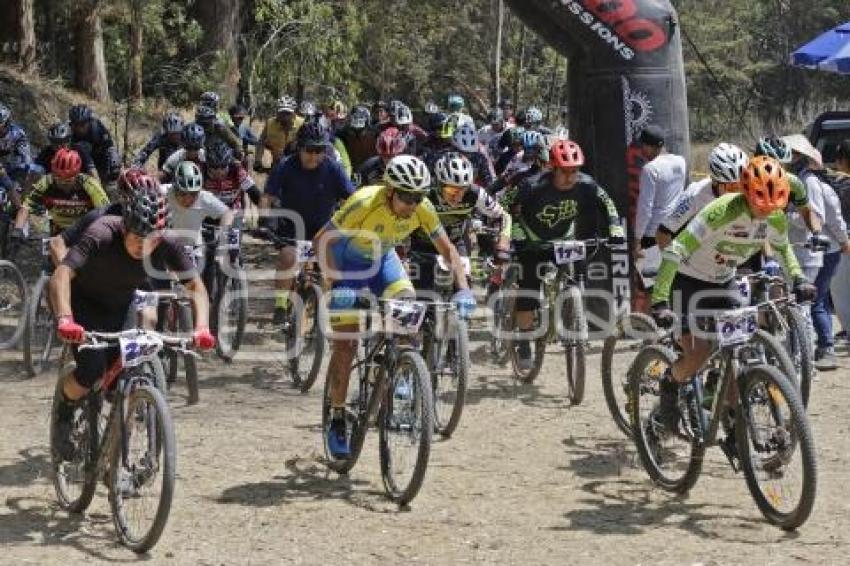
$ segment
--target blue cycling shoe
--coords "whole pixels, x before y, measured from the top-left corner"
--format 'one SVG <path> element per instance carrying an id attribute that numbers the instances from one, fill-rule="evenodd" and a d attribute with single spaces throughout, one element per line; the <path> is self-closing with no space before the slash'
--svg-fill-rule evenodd
<path id="1" fill-rule="evenodd" d="M 337 421 L 332 421 L 327 433 L 327 446 L 332 456 L 337 459 L 345 459 L 349 457 L 351 453 L 347 434 L 345 421 Z"/>

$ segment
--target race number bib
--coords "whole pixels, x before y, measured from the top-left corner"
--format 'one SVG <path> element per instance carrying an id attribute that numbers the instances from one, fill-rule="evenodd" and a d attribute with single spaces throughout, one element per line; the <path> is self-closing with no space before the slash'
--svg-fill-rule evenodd
<path id="1" fill-rule="evenodd" d="M 141 334 L 131 338 L 119 338 L 119 345 L 122 367 L 134 367 L 143 363 L 154 359 L 163 346 L 161 339 L 155 336 L 146 334 Z"/>
<path id="2" fill-rule="evenodd" d="M 297 240 L 296 245 L 297 261 L 300 263 L 315 261 L 315 250 L 314 252 L 312 241 L 306 240 Z"/>
<path id="3" fill-rule="evenodd" d="M 716 322 L 716 327 L 718 339 L 720 346 L 727 346 L 741 344 L 747 342 L 755 333 L 758 329 L 758 321 L 757 319 L 758 309 L 754 307 L 745 307 L 747 308 L 737 309 L 717 315 Z"/>
<path id="4" fill-rule="evenodd" d="M 155 292 L 147 292 L 139 290 L 135 290 L 132 302 L 132 307 L 137 311 L 141 311 L 147 308 L 155 308 L 158 304 L 158 294 Z"/>
<path id="5" fill-rule="evenodd" d="M 463 266 L 465 275 L 470 276 L 471 274 L 471 261 L 469 257 L 460 256 L 460 258 Z M 450 268 L 448 264 L 442 255 L 437 255 L 437 262 L 439 269 L 445 272 L 451 272 Z"/>
<path id="6" fill-rule="evenodd" d="M 751 303 L 752 295 L 752 290 L 750 282 L 748 278 L 743 277 L 736 280 L 736 285 L 741 298 L 741 304 L 745 305 L 749 305 Z"/>
<path id="7" fill-rule="evenodd" d="M 239 250 L 241 243 L 241 232 L 237 229 L 230 229 L 226 234 L 224 248 L 228 250 Z"/>
<path id="8" fill-rule="evenodd" d="M 553 243 L 553 249 L 556 264 L 560 265 L 569 264 L 586 259 L 586 248 L 584 242 L 578 241 L 559 241 Z"/>
<path id="9" fill-rule="evenodd" d="M 423 321 L 427 308 L 425 304 L 411 301 L 399 301 L 391 300 L 384 303 L 385 313 L 385 332 L 397 334 L 413 334 L 418 331 Z"/>

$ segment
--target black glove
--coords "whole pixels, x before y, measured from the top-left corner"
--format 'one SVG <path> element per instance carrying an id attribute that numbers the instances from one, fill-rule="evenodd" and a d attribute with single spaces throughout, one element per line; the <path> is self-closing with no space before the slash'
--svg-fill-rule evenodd
<path id="1" fill-rule="evenodd" d="M 676 315 L 672 310 L 668 302 L 666 300 L 652 305 L 651 312 L 652 317 L 661 328 L 669 328 L 676 322 Z"/>
<path id="2" fill-rule="evenodd" d="M 829 247 L 830 243 L 830 239 L 826 236 L 818 232 L 813 232 L 810 238 L 808 246 L 812 252 L 822 252 L 826 251 Z"/>
<path id="3" fill-rule="evenodd" d="M 613 235 L 608 237 L 608 243 L 613 246 L 621 246 L 625 243 L 625 239 L 623 236 L 617 235 Z"/>
<path id="4" fill-rule="evenodd" d="M 794 283 L 794 293 L 798 303 L 807 302 L 813 302 L 817 297 L 817 289 L 814 285 L 810 283 L 804 278 L 797 278 Z"/>

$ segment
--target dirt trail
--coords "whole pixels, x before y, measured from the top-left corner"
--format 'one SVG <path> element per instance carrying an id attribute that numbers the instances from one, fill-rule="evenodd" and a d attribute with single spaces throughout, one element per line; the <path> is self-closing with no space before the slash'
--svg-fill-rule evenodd
<path id="1" fill-rule="evenodd" d="M 551 346 L 543 372 L 533 386 L 516 386 L 508 370 L 489 363 L 481 343 L 476 343 L 468 403 L 455 438 L 435 445 L 423 489 L 409 510 L 400 510 L 383 497 L 375 435 L 370 436 L 360 462 L 347 478 L 330 473 L 320 462 L 320 384 L 304 396 L 280 379 L 276 365 L 248 360 L 226 365 L 210 358 L 202 364 L 201 405 L 187 407 L 181 383 L 170 394 L 178 435 L 178 488 L 166 533 L 149 557 L 152 564 L 465 564 L 733 564 L 846 563 L 850 524 L 850 502 L 844 490 L 850 477 L 850 424 L 842 407 L 850 391 L 847 357 L 841 370 L 819 376 L 810 408 L 818 451 L 819 491 L 814 515 L 798 534 L 787 534 L 765 523 L 750 497 L 742 476 L 734 474 L 717 448 L 710 450 L 704 473 L 689 497 L 679 500 L 653 488 L 637 462 L 632 446 L 615 427 L 605 406 L 599 381 L 599 354 L 589 357 L 587 398 L 580 408 L 565 404 L 560 347 Z M 0 564 L 56 564 L 136 561 L 134 555 L 116 543 L 104 490 L 100 489 L 88 515 L 73 518 L 58 510 L 48 477 L 47 422 L 53 374 L 22 381 L 19 363 L 7 360 L 0 365 L 0 431 Z"/>

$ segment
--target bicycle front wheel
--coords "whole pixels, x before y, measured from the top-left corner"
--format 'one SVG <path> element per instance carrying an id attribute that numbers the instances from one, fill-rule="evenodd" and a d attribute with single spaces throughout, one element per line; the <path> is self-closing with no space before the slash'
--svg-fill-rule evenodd
<path id="1" fill-rule="evenodd" d="M 246 284 L 244 271 L 231 266 L 236 272 L 229 275 L 222 274 L 219 286 L 220 291 L 217 302 L 214 306 L 216 313 L 217 329 L 216 351 L 219 357 L 227 362 L 231 362 L 239 349 L 243 338 L 247 319 L 247 301 Z"/>
<path id="2" fill-rule="evenodd" d="M 580 405 L 584 397 L 586 369 L 586 342 L 588 334 L 587 322 L 584 310 L 583 301 L 580 291 L 577 287 L 571 287 L 566 291 L 570 294 L 564 300 L 562 318 L 566 364 L 567 395 L 571 405 Z"/>
<path id="3" fill-rule="evenodd" d="M 12 263 L 5 260 L 0 260 L 0 351 L 14 347 L 20 339 L 25 328 L 27 307 L 27 299 L 25 283 L 19 269 Z"/>
<path id="4" fill-rule="evenodd" d="M 429 350 L 428 366 L 431 370 L 434 407 L 435 430 L 444 438 L 450 437 L 458 426 L 465 402 L 469 364 L 468 328 L 465 321 L 453 316 L 453 320 L 446 332 L 445 349 L 441 347 L 441 340 L 433 336 Z M 444 359 L 438 359 L 441 351 Z M 429 329 L 433 335 L 435 328 Z"/>
<path id="5" fill-rule="evenodd" d="M 50 276 L 42 275 L 35 284 L 32 295 L 29 301 L 26 328 L 23 335 L 23 343 L 24 361 L 28 374 L 32 377 L 47 369 L 55 343 L 55 321 L 49 300 L 47 286 Z"/>
<path id="6" fill-rule="evenodd" d="M 417 351 L 408 350 L 401 353 L 387 380 L 388 387 L 378 415 L 381 472 L 385 489 L 389 498 L 400 505 L 405 505 L 414 499 L 422 486 L 429 458 L 434 427 L 433 414 L 433 397 L 429 373 L 424 361 Z"/>
<path id="7" fill-rule="evenodd" d="M 319 294 L 316 286 L 310 284 L 297 294 L 300 298 L 300 305 L 292 305 L 292 309 L 297 307 L 301 311 L 294 313 L 292 324 L 286 332 L 286 354 L 289 358 L 287 363 L 294 385 L 303 393 L 308 392 L 316 382 L 321 369 L 326 345 L 326 341 L 321 327 Z"/>
<path id="8" fill-rule="evenodd" d="M 156 387 L 146 384 L 133 389 L 124 403 L 122 420 L 113 419 L 113 426 L 119 426 L 119 432 L 111 449 L 109 480 L 109 501 L 120 542 L 135 552 L 144 553 L 154 546 L 161 536 L 169 515 L 174 491 L 176 470 L 176 442 L 172 417 L 165 399 Z"/>
<path id="9" fill-rule="evenodd" d="M 736 419 L 736 443 L 747 486 L 759 509 L 768 521 L 786 530 L 793 530 L 804 524 L 810 515 L 815 501 L 817 476 L 816 456 L 812 431 L 798 392 L 776 368 L 762 365 L 749 368 L 739 384 L 741 406 Z"/>

